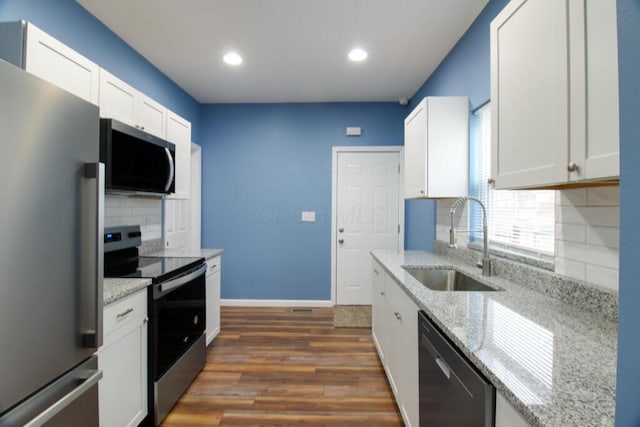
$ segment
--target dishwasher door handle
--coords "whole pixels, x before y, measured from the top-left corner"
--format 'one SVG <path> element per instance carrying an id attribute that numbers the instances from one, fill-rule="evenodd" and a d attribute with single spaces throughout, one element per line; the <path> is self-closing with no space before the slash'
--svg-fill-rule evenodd
<path id="1" fill-rule="evenodd" d="M 436 363 L 441 370 L 443 372 L 447 379 L 450 379 L 451 374 L 451 370 L 447 363 L 439 356 L 435 359 Z"/>

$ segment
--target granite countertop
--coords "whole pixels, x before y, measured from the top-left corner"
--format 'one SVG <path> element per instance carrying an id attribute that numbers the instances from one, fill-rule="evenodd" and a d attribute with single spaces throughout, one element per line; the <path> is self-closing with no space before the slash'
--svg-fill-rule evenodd
<path id="1" fill-rule="evenodd" d="M 182 249 L 162 249 L 158 251 L 155 251 L 147 255 L 154 256 L 177 257 L 203 257 L 208 260 L 220 255 L 224 251 L 221 249 L 189 249 L 186 248 Z"/>
<path id="2" fill-rule="evenodd" d="M 395 280 L 472 362 L 532 425 L 549 426 L 614 426 L 617 347 L 617 323 L 496 276 L 483 278 L 479 270 L 453 259 L 421 251 L 389 252 L 376 250 L 371 253 Z M 452 292 L 432 291 L 420 283 L 403 269 L 402 265 L 436 267 L 451 266 L 503 291 L 497 292 Z"/>
<path id="3" fill-rule="evenodd" d="M 151 284 L 151 279 L 145 278 L 105 278 L 103 284 L 103 305 L 106 306 L 136 292 L 141 289 L 145 288 Z"/>

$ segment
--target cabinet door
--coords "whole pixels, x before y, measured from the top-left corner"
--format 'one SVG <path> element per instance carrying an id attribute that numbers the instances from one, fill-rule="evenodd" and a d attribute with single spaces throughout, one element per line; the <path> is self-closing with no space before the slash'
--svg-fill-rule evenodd
<path id="1" fill-rule="evenodd" d="M 166 139 L 176 145 L 176 155 L 175 194 L 171 197 L 188 199 L 190 197 L 191 175 L 191 123 L 171 111 L 167 112 Z"/>
<path id="2" fill-rule="evenodd" d="M 524 418 L 506 399 L 500 392 L 496 391 L 496 402 L 495 423 L 495 427 L 529 427 L 530 425 Z"/>
<path id="3" fill-rule="evenodd" d="M 571 2 L 570 35 L 571 69 L 571 144 L 569 161 L 578 164 L 578 169 L 570 174 L 570 180 L 590 180 L 606 178 L 614 178 L 619 176 L 619 119 L 617 33 L 616 1 L 587 0 L 583 2 Z"/>
<path id="4" fill-rule="evenodd" d="M 136 126 L 136 105 L 138 93 L 135 89 L 102 68 L 100 71 L 100 116 L 106 118 L 112 118 L 132 126 Z"/>
<path id="5" fill-rule="evenodd" d="M 137 426 L 147 416 L 147 334 L 146 311 L 146 289 L 111 306 L 121 315 L 135 305 L 135 310 L 129 312 L 132 318 L 118 317 L 122 323 L 113 332 L 109 332 L 106 324 L 104 344 L 99 350 L 99 366 L 103 373 L 103 378 L 99 384 L 99 399 L 100 425 L 106 427 Z M 138 300 L 143 301 L 140 305 Z"/>
<path id="6" fill-rule="evenodd" d="M 171 249 L 175 249 L 186 248 L 189 244 L 189 200 L 173 199 L 164 199 L 164 225 L 165 247 Z"/>
<path id="7" fill-rule="evenodd" d="M 427 110 L 427 101 L 425 97 L 405 120 L 404 126 L 405 178 L 405 198 L 416 198 L 425 196 L 427 183 L 426 164 Z"/>
<path id="8" fill-rule="evenodd" d="M 418 307 L 409 296 L 400 289 L 402 293 L 402 308 L 403 342 L 403 358 L 400 367 L 402 371 L 400 396 L 402 401 L 402 409 L 404 412 L 405 422 L 408 427 L 418 427 L 419 423 L 419 363 L 418 358 L 419 354 L 418 329 Z"/>
<path id="9" fill-rule="evenodd" d="M 208 266 L 208 270 L 206 278 L 206 344 L 209 345 L 220 331 L 220 295 L 221 273 L 221 257 L 216 257 L 211 260 L 207 261 Z"/>
<path id="10" fill-rule="evenodd" d="M 514 0 L 509 3 L 491 24 L 492 158 L 492 174 L 496 188 L 514 188 L 566 182 L 568 178 L 569 104 L 569 95 L 568 69 L 569 65 L 567 32 L 568 2 L 555 0 Z"/>
<path id="11" fill-rule="evenodd" d="M 372 260 L 373 265 L 372 274 L 372 336 L 382 363 L 385 364 L 386 339 L 387 339 L 386 331 L 385 312 L 386 308 L 385 285 L 385 273 L 378 261 Z"/>
<path id="12" fill-rule="evenodd" d="M 158 137 L 165 139 L 166 131 L 166 127 L 167 109 L 163 106 L 152 99 L 143 94 L 138 91 L 137 106 L 137 112 L 136 125 L 143 130 Z"/>
<path id="13" fill-rule="evenodd" d="M 99 69 L 97 65 L 41 30 L 32 24 L 27 24 L 25 70 L 60 87 L 89 102 L 98 105 L 99 83 Z"/>
<path id="14" fill-rule="evenodd" d="M 387 303 L 387 317 L 386 321 L 388 326 L 387 332 L 388 344 L 388 350 L 385 354 L 387 362 L 387 375 L 398 405 L 401 409 L 402 405 L 400 390 L 401 386 L 402 376 L 401 372 L 402 368 L 401 366 L 403 358 L 403 343 L 404 337 L 400 311 L 397 305 L 397 300 L 393 295 L 398 289 L 395 283 L 387 287 L 388 296 Z"/>

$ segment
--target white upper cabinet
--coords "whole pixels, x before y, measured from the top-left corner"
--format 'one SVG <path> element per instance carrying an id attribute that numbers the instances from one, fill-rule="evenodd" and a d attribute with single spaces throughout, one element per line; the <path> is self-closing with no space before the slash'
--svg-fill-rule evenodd
<path id="1" fill-rule="evenodd" d="M 110 73 L 104 69 L 100 69 L 100 116 L 108 118 L 112 118 L 145 131 L 161 138 L 166 138 L 166 131 L 167 109 L 161 105 Z"/>
<path id="2" fill-rule="evenodd" d="M 191 177 L 191 123 L 169 110 L 167 111 L 166 132 L 166 139 L 176 145 L 175 186 L 175 193 L 170 197 L 177 198 L 188 199 L 190 195 Z"/>
<path id="3" fill-rule="evenodd" d="M 573 2 L 552 0 L 512 0 L 491 23 L 492 177 L 497 188 L 518 188 L 554 186 L 579 182 L 617 178 L 619 174 L 618 102 L 616 4 L 614 0 L 590 0 Z"/>
<path id="4" fill-rule="evenodd" d="M 47 34 L 31 23 L 26 23 L 26 32 L 24 66 L 25 70 L 93 104 L 98 105 L 99 93 L 99 66 L 89 60 L 54 38 Z"/>
<path id="5" fill-rule="evenodd" d="M 467 97 L 427 97 L 422 100 L 406 118 L 404 123 L 405 181 L 405 198 L 447 198 L 468 195 L 469 110 Z"/>
<path id="6" fill-rule="evenodd" d="M 149 133 L 164 139 L 167 138 L 166 130 L 167 122 L 167 109 L 142 93 L 138 93 L 137 106 L 137 118 L 138 126 L 143 130 Z"/>
<path id="7" fill-rule="evenodd" d="M 137 91 L 133 88 L 104 69 L 100 69 L 100 113 L 101 117 L 112 118 L 132 126 L 136 126 L 136 101 Z"/>

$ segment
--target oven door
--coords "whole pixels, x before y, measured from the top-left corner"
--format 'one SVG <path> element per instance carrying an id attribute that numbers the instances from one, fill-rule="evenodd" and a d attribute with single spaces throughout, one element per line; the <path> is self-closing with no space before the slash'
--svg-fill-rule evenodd
<path id="1" fill-rule="evenodd" d="M 154 285 L 149 295 L 150 301 L 149 305 L 151 330 L 150 337 L 150 356 L 152 381 L 156 381 L 190 348 L 193 343 L 203 336 L 206 322 L 205 315 L 205 279 L 206 265 L 204 263 L 174 279 Z"/>

